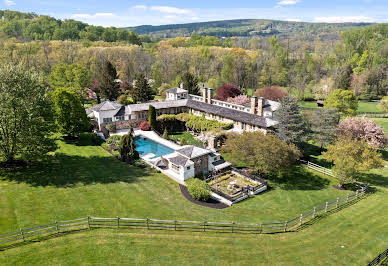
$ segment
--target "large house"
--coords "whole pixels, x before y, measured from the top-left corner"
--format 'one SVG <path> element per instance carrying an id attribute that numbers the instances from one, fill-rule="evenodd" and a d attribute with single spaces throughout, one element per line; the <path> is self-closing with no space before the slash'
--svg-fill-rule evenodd
<path id="1" fill-rule="evenodd" d="M 233 130 L 238 131 L 255 131 L 260 130 L 265 132 L 277 124 L 277 122 L 274 118 L 274 114 L 280 106 L 280 103 L 262 98 L 252 97 L 250 103 L 243 105 L 234 104 L 227 102 L 217 100 L 213 98 L 213 89 L 202 86 L 201 90 L 202 94 L 201 96 L 189 94 L 184 88 L 182 83 L 181 87 L 171 89 L 166 92 L 166 100 L 124 106 L 115 102 L 107 101 L 86 110 L 88 116 L 94 118 L 100 130 L 102 130 L 106 124 L 115 123 L 123 128 L 127 125 L 132 125 L 148 119 L 148 110 L 150 105 L 156 108 L 157 115 L 166 114 L 176 114 L 186 112 L 190 112 L 195 115 L 204 116 L 208 119 L 214 119 L 226 123 L 233 123 Z"/>

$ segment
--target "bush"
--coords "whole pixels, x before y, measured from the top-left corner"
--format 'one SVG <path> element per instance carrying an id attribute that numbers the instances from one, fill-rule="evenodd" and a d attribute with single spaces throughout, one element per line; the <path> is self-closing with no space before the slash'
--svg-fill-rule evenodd
<path id="1" fill-rule="evenodd" d="M 142 121 L 139 127 L 140 130 L 146 131 L 150 131 L 151 129 L 151 128 L 148 122 L 147 121 L 143 121 L 143 123 Z"/>
<path id="2" fill-rule="evenodd" d="M 188 186 L 188 191 L 193 198 L 200 201 L 207 201 L 210 197 L 210 188 L 206 182 L 196 178 L 193 178 L 186 181 L 186 182 Z"/>
<path id="3" fill-rule="evenodd" d="M 289 95 L 282 87 L 276 86 L 268 86 L 259 90 L 256 94 L 257 97 L 263 97 L 263 98 L 275 101 L 279 101 L 284 97 Z"/>
<path id="4" fill-rule="evenodd" d="M 163 133 L 163 136 L 161 136 L 165 139 L 168 139 L 168 132 L 166 128 Z"/>
<path id="5" fill-rule="evenodd" d="M 121 136 L 119 135 L 114 135 L 110 137 L 109 137 L 106 142 L 109 145 L 113 145 L 117 147 L 117 146 L 121 139 Z"/>
<path id="6" fill-rule="evenodd" d="M 229 98 L 233 98 L 241 94 L 241 92 L 240 88 L 239 88 L 233 84 L 229 83 L 225 83 L 219 88 L 218 88 L 216 97 L 214 97 L 218 100 L 225 101 Z"/>
<path id="7" fill-rule="evenodd" d="M 116 124 L 115 123 L 111 123 L 111 124 L 106 125 L 106 128 L 108 131 L 113 133 L 116 132 Z"/>

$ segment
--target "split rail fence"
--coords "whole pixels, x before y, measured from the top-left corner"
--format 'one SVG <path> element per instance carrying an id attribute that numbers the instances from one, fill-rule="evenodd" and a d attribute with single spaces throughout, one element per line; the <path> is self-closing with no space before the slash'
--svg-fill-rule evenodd
<path id="1" fill-rule="evenodd" d="M 256 233 L 258 234 L 287 232 L 296 230 L 298 227 L 320 215 L 323 215 L 328 212 L 353 201 L 361 197 L 361 195 L 367 192 L 368 187 L 366 186 L 353 193 L 348 194 L 344 197 L 338 198 L 332 201 L 326 202 L 309 210 L 290 220 L 282 222 L 266 223 L 246 223 L 199 221 L 164 220 L 152 219 L 146 219 L 124 218 L 118 217 L 114 218 L 88 217 L 64 221 L 58 221 L 50 224 L 27 228 L 5 234 L 0 234 L 0 245 L 7 244 L 18 241 L 22 241 L 42 235 L 65 232 L 82 229 L 103 228 L 133 228 L 184 231 L 218 232 L 241 233 Z"/>
<path id="2" fill-rule="evenodd" d="M 384 259 L 388 257 L 388 249 L 387 249 L 381 253 L 373 260 L 367 265 L 370 266 L 374 266 L 379 265 L 382 261 L 383 263 Z"/>

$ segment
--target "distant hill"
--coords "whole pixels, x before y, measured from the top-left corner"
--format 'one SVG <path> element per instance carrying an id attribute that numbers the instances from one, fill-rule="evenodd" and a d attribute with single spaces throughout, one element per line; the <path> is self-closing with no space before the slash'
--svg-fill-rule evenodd
<path id="1" fill-rule="evenodd" d="M 338 33 L 351 28 L 370 25 L 372 23 L 319 23 L 297 22 L 272 20 L 258 19 L 240 19 L 238 20 L 230 20 L 206 22 L 179 24 L 174 24 L 157 26 L 145 25 L 126 28 L 134 31 L 139 34 L 146 34 L 151 37 L 170 38 L 181 36 L 190 36 L 193 34 L 207 35 L 221 37 L 230 37 L 235 36 L 239 37 L 260 36 L 270 36 L 274 35 L 283 36 L 292 36 L 301 33 L 313 36 L 325 35 L 326 37 L 330 36 L 334 38 L 338 37 Z"/>

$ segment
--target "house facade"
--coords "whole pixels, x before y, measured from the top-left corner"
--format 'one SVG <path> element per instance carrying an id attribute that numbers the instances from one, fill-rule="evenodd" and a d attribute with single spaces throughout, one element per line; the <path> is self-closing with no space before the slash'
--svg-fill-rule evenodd
<path id="1" fill-rule="evenodd" d="M 166 100 L 124 106 L 115 102 L 107 101 L 86 110 L 88 116 L 95 119 L 100 130 L 107 124 L 111 123 L 130 124 L 136 122 L 146 121 L 148 118 L 148 110 L 150 105 L 155 107 L 157 115 L 168 114 L 177 114 L 185 112 L 190 112 L 195 115 L 204 116 L 208 119 L 216 120 L 221 122 L 233 124 L 233 130 L 241 132 L 244 131 L 256 131 L 260 130 L 264 132 L 273 127 L 278 123 L 275 119 L 274 113 L 280 107 L 280 103 L 253 96 L 250 103 L 243 105 L 234 104 L 227 102 L 217 100 L 213 98 L 213 90 L 204 86 L 201 89 L 202 96 L 188 94 L 190 93 L 182 87 L 170 89 L 166 93 Z"/>

